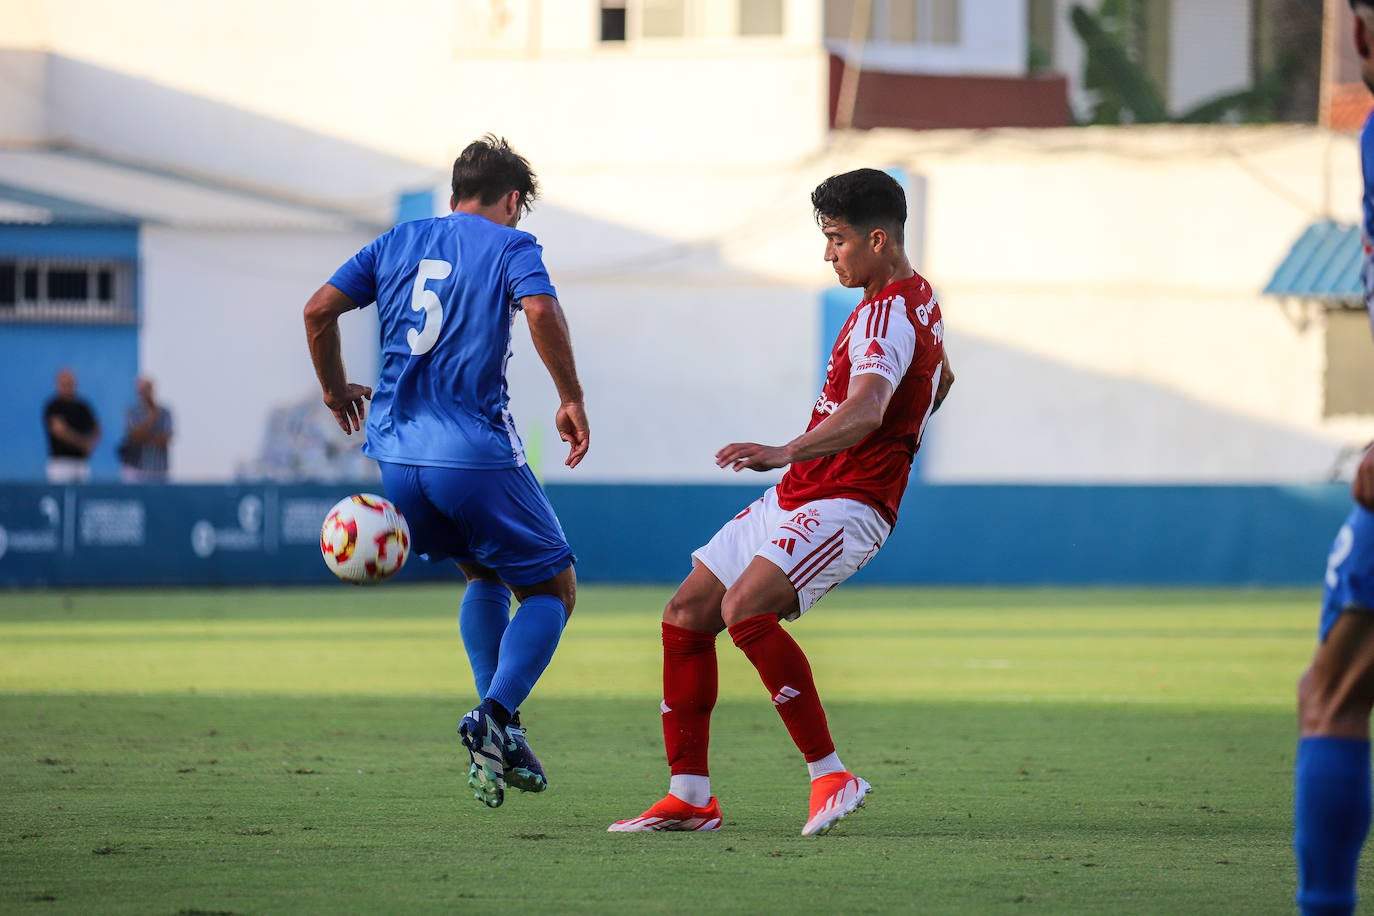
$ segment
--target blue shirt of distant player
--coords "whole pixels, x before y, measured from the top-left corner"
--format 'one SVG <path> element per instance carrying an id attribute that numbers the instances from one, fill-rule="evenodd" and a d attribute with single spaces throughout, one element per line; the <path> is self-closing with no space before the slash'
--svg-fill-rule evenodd
<path id="1" fill-rule="evenodd" d="M 506 368 L 510 356 L 511 324 L 523 296 L 555 295 L 534 236 L 473 214 L 456 212 L 444 217 L 402 223 L 373 241 L 337 271 L 328 282 L 361 306 L 377 302 L 381 356 L 379 379 L 370 404 L 364 453 L 376 460 L 413 465 L 476 469 L 519 467 L 525 463 L 524 450 L 508 408 Z"/>
<path id="2" fill-rule="evenodd" d="M 1328 555 L 1319 637 L 1323 642 L 1342 613 L 1351 610 L 1374 612 L 1374 514 L 1356 503 L 1339 531 Z"/>
<path id="3" fill-rule="evenodd" d="M 1360 138 L 1360 149 L 1363 184 L 1362 203 L 1362 228 L 1364 248 L 1363 279 L 1366 306 L 1372 322 L 1374 322 L 1374 112 L 1370 113 L 1361 131 Z"/>

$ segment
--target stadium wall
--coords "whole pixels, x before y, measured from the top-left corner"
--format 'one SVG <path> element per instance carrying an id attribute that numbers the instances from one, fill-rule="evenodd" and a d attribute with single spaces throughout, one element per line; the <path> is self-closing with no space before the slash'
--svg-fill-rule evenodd
<path id="1" fill-rule="evenodd" d="M 1036 585 L 1319 586 L 1328 546 L 1351 504 L 1344 485 L 1276 486 L 914 486 L 906 495 L 903 520 L 878 556 L 854 580 L 865 584 Z M 0 490 L 0 588 L 147 585 L 327 584 L 333 581 L 318 555 L 319 525 L 330 507 L 356 486 L 59 486 L 16 484 Z M 579 557 L 579 574 L 584 582 L 675 583 L 689 571 L 690 552 L 761 493 L 756 486 L 582 485 L 547 488 Z M 398 581 L 460 580 L 453 565 L 410 561 Z"/>

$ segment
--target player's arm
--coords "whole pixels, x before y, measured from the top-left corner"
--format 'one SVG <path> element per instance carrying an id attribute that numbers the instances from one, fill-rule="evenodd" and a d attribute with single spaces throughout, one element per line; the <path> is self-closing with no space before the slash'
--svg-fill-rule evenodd
<path id="1" fill-rule="evenodd" d="M 308 301 L 303 312 L 308 346 L 325 402 L 346 434 L 361 430 L 366 414 L 365 401 L 370 399 L 372 392 L 370 387 L 347 382 L 341 352 L 341 337 L 338 326 L 338 316 L 359 306 L 353 300 L 336 287 L 325 283 Z"/>
<path id="2" fill-rule="evenodd" d="M 100 438 L 100 428 L 98 422 L 92 419 L 93 426 L 90 434 L 82 434 L 75 429 L 62 417 L 55 413 L 48 416 L 47 420 L 48 430 L 54 437 L 72 447 L 81 450 L 88 455 L 93 451 Z"/>
<path id="3" fill-rule="evenodd" d="M 834 454 L 856 445 L 879 427 L 894 392 L 891 382 L 880 374 L 866 373 L 851 377 L 847 397 L 830 415 L 814 427 L 783 446 L 768 446 L 755 443 L 733 443 L 722 448 L 715 456 L 718 467 L 763 471 Z"/>
<path id="4" fill-rule="evenodd" d="M 564 463 L 570 468 L 577 467 L 589 448 L 589 428 L 585 411 L 583 390 L 578 379 L 569 330 L 563 310 L 554 296 L 540 294 L 521 298 L 521 307 L 525 314 L 534 346 L 554 382 L 560 401 L 555 420 L 561 440 L 569 443 L 570 451 Z"/>
<path id="5" fill-rule="evenodd" d="M 61 441 L 69 445 L 78 447 L 83 444 L 82 439 L 58 413 L 51 413 L 46 417 L 48 432 Z"/>
<path id="6" fill-rule="evenodd" d="M 940 409 L 956 378 L 951 367 L 947 351 L 942 351 L 941 374 L 935 390 L 932 414 Z"/>
<path id="7" fill-rule="evenodd" d="M 1352 486 L 1352 495 L 1356 502 L 1368 510 L 1374 511 L 1374 442 L 1371 447 L 1367 449 L 1357 469 Z"/>

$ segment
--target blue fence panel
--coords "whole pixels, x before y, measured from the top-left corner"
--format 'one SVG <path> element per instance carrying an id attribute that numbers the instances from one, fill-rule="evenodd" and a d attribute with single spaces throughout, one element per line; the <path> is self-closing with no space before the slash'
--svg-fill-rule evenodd
<path id="1" fill-rule="evenodd" d="M 899 525 L 884 548 L 854 580 L 871 584 L 1081 585 L 1319 585 L 1329 544 L 1351 505 L 1347 486 L 915 486 L 908 491 Z M 118 486 L 59 487 L 12 483 L 0 491 L 0 587 L 126 585 L 321 584 L 335 582 L 319 556 L 319 527 L 328 509 L 357 485 Z M 690 553 L 762 492 L 747 485 L 553 485 L 547 489 L 579 558 L 578 575 L 583 581 L 675 583 L 690 570 Z M 410 560 L 397 581 L 462 580 L 453 564 Z"/>
<path id="2" fill-rule="evenodd" d="M 330 507 L 355 489 L 329 485 L 307 486 L 246 485 L 224 486 L 95 485 L 72 487 L 12 484 L 0 491 L 0 586 L 319 584 L 337 582 L 320 558 L 320 526 Z M 453 564 L 433 565 L 413 560 L 397 575 L 396 580 L 462 579 Z"/>

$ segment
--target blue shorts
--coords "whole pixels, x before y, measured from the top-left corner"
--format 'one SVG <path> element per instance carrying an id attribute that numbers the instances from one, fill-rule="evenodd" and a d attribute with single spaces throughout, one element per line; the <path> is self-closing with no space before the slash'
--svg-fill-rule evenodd
<path id="1" fill-rule="evenodd" d="M 1341 614 L 1348 610 L 1374 611 L 1374 514 L 1356 504 L 1337 534 L 1328 556 L 1320 628 L 1320 638 L 1323 642 Z"/>
<path id="2" fill-rule="evenodd" d="M 433 563 L 450 557 L 460 563 L 479 563 L 495 571 L 508 586 L 527 586 L 550 580 L 576 560 L 550 503 L 528 466 L 504 469 L 462 469 L 379 462 L 386 496 L 395 503 L 408 522 L 414 551 Z"/>

